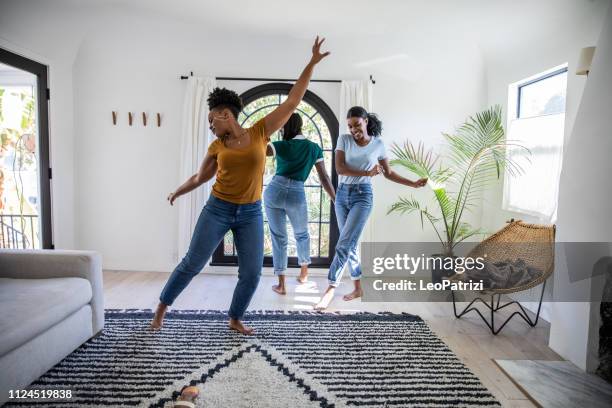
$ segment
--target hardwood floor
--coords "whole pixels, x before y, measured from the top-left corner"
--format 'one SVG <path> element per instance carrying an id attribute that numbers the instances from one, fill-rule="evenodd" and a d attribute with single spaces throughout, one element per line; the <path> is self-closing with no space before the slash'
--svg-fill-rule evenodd
<path id="1" fill-rule="evenodd" d="M 426 321 L 432 329 L 480 379 L 487 388 L 507 407 L 534 407 L 532 403 L 494 363 L 493 359 L 510 359 L 563 360 L 547 346 L 550 325 L 542 319 L 535 328 L 531 328 L 520 319 L 513 319 L 499 335 L 493 336 L 477 315 L 465 316 L 459 320 L 454 317 L 451 303 L 369 303 L 357 301 L 345 302 L 338 295 L 330 306 L 329 311 L 353 312 L 358 311 L 378 312 L 383 311 L 398 313 L 405 312 L 418 315 Z M 160 272 L 136 272 L 104 271 L 105 308 L 132 308 L 155 309 L 159 294 L 170 274 Z M 248 310 L 311 310 L 328 283 L 324 277 L 311 277 L 307 284 L 298 286 L 294 276 L 288 276 L 288 294 L 284 296 L 277 295 L 270 289 L 277 279 L 269 274 L 263 276 Z M 230 275 L 198 275 L 175 302 L 172 309 L 227 309 L 237 278 Z M 340 295 L 349 290 L 350 281 L 339 288 Z M 508 316 L 509 311 L 503 310 L 502 316 Z"/>

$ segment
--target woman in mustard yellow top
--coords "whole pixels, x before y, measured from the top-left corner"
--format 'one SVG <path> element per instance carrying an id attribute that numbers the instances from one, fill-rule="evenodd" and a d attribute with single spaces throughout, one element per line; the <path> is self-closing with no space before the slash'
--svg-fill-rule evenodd
<path id="1" fill-rule="evenodd" d="M 228 231 L 232 231 L 238 255 L 238 279 L 229 310 L 229 327 L 244 334 L 252 334 L 253 330 L 243 325 L 240 321 L 250 302 L 259 282 L 263 261 L 263 220 L 261 201 L 267 144 L 271 135 L 281 127 L 295 110 L 305 94 L 315 65 L 330 53 L 321 53 L 320 49 L 324 39 L 317 38 L 312 48 L 312 57 L 288 95 L 286 100 L 272 112 L 247 129 L 241 127 L 236 119 L 242 108 L 242 102 L 235 92 L 225 89 L 216 88 L 208 97 L 210 113 L 208 118 L 211 130 L 217 138 L 210 146 L 199 170 L 168 197 L 170 204 L 178 197 L 195 189 L 216 175 L 216 180 L 208 201 L 200 215 L 187 253 L 171 275 L 160 296 L 160 301 L 151 325 L 153 329 L 161 328 L 166 310 L 189 283 L 203 268 L 215 249 Z"/>

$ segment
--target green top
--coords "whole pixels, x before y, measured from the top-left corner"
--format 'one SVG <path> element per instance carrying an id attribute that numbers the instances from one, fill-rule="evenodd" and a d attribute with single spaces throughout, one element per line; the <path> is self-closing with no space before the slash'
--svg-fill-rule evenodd
<path id="1" fill-rule="evenodd" d="M 306 139 L 301 135 L 296 135 L 293 139 L 286 141 L 275 141 L 271 143 L 276 155 L 276 175 L 283 176 L 295 180 L 306 181 L 315 162 L 324 161 L 322 148 L 317 144 Z"/>

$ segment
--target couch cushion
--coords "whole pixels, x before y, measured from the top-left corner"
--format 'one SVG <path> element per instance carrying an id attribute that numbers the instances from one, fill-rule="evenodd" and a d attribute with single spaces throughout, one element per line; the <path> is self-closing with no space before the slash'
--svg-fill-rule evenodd
<path id="1" fill-rule="evenodd" d="M 1 356 L 33 338 L 69 316 L 91 300 L 92 296 L 92 289 L 88 280 L 81 278 L 18 279 L 0 278 L 0 356 Z"/>

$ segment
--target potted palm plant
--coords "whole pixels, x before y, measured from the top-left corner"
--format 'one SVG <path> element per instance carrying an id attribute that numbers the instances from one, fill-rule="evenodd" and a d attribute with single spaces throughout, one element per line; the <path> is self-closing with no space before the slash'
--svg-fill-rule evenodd
<path id="1" fill-rule="evenodd" d="M 494 106 L 469 118 L 452 134 L 442 133 L 449 146 L 448 152 L 445 156 L 436 155 L 430 150 L 426 150 L 421 142 L 416 146 L 407 141 L 402 146 L 395 144 L 391 150 L 395 158 L 390 162 L 394 166 L 400 166 L 410 171 L 419 177 L 428 179 L 428 185 L 433 191 L 436 213 L 413 197 L 400 197 L 390 208 L 388 213 L 397 212 L 405 214 L 419 213 L 423 229 L 426 219 L 435 232 L 442 246 L 442 253 L 433 256 L 452 257 L 457 244 L 483 232 L 464 221 L 465 214 L 479 204 L 481 194 L 486 187 L 498 181 L 505 170 L 515 175 L 523 169 L 505 153 L 508 147 L 527 149 L 519 145 L 513 144 L 506 140 L 502 120 L 501 106 Z M 453 270 L 432 270 L 432 282 L 440 282 L 443 276 L 449 276 Z"/>

